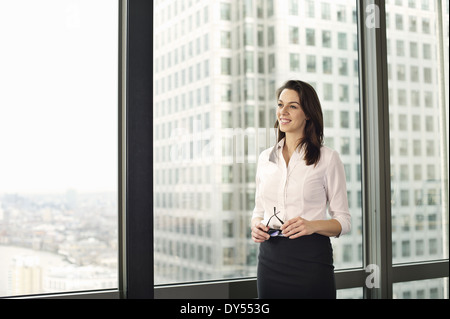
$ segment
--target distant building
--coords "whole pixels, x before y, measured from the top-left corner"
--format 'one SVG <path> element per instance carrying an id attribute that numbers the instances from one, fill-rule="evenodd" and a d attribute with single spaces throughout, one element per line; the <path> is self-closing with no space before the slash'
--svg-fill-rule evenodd
<path id="1" fill-rule="evenodd" d="M 43 281 L 43 285 L 44 291 L 50 293 L 55 292 L 91 290 L 93 286 L 96 289 L 108 289 L 117 287 L 117 274 L 110 268 L 94 266 L 85 266 L 81 267 L 73 266 L 66 266 L 64 267 L 56 267 L 48 269 Z"/>
<path id="2" fill-rule="evenodd" d="M 42 291 L 42 287 L 43 271 L 39 261 L 39 258 L 34 256 L 25 256 L 19 255 L 14 258 L 12 266 L 10 267 L 9 274 L 10 279 L 9 283 L 10 289 L 12 295 L 25 295 L 41 293 Z"/>

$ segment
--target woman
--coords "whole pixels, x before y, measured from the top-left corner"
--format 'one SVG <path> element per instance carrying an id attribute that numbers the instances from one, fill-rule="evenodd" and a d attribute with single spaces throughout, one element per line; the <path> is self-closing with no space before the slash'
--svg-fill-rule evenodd
<path id="1" fill-rule="evenodd" d="M 349 231 L 351 220 L 348 207 L 344 168 L 337 152 L 323 146 L 323 117 L 320 103 L 314 88 L 305 82 L 292 80 L 285 83 L 277 92 L 278 103 L 276 127 L 278 134 L 278 144 L 262 152 L 259 157 L 256 178 L 255 208 L 252 217 L 252 238 L 256 243 L 261 243 L 258 261 L 257 282 L 259 298 L 336 298 L 332 249 L 329 237 L 338 237 Z M 331 218 L 327 218 L 327 208 Z"/>

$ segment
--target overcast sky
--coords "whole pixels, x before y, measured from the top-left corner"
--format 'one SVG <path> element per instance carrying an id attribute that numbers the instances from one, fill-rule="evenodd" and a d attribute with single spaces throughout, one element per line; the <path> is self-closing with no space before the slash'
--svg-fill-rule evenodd
<path id="1" fill-rule="evenodd" d="M 34 0 L 20 1 L 0 0 L 0 192 L 27 192 L 66 191 L 69 187 L 82 191 L 96 191 L 115 190 L 117 183 L 117 34 L 118 23 L 117 1 L 111 0 Z"/>

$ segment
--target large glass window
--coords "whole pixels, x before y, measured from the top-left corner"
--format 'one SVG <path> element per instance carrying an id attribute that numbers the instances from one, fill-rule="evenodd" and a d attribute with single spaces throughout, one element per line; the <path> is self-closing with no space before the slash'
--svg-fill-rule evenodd
<path id="1" fill-rule="evenodd" d="M 356 1 L 323 1 L 320 5 L 314 1 L 263 1 L 205 0 L 184 2 L 173 0 L 155 1 L 154 40 L 154 197 L 154 236 L 155 284 L 209 280 L 255 276 L 258 247 L 250 238 L 250 220 L 254 205 L 256 161 L 260 152 L 274 144 L 275 102 L 275 90 L 288 79 L 295 78 L 311 83 L 319 94 L 324 112 L 326 145 L 339 151 L 347 171 L 347 187 L 353 226 L 350 234 L 333 240 L 335 266 L 339 269 L 362 266 L 362 249 L 359 99 L 358 64 L 358 51 L 348 40 L 357 38 L 356 20 L 346 19 L 343 13 L 356 11 Z M 217 39 L 184 60 L 168 64 L 170 57 L 182 55 L 184 48 L 197 39 Z M 205 62 L 210 66 L 209 73 L 174 86 L 174 79 L 183 78 L 183 74 L 197 65 L 203 66 Z M 183 25 L 199 12 L 200 23 L 188 29 Z M 185 103 L 192 94 L 196 103 Z M 182 2 L 186 5 L 183 10 L 177 10 Z M 208 103 L 203 96 L 207 91 L 209 95 Z"/>
<path id="2" fill-rule="evenodd" d="M 0 297 L 4 296 L 117 288 L 118 258 L 117 219 L 118 142 L 117 96 L 118 78 L 118 1 L 104 0 L 35 0 L 13 1 L 0 0 L 0 37 L 2 42 L 0 53 L 0 279 Z"/>
<path id="3" fill-rule="evenodd" d="M 448 1 L 442 1 L 442 10 L 435 6 L 439 3 L 435 1 L 422 1 L 426 6 L 407 7 L 407 3 L 399 4 L 391 2 L 386 5 L 386 10 L 396 17 L 396 27 L 388 27 L 387 32 L 388 42 L 397 43 L 397 53 L 391 51 L 388 57 L 389 69 L 397 70 L 399 76 L 389 78 L 390 98 L 389 110 L 391 121 L 390 134 L 391 142 L 392 236 L 392 251 L 393 263 L 434 260 L 448 258 L 448 119 L 449 101 L 448 88 L 449 74 Z M 442 297 L 442 290 L 435 280 L 430 280 L 425 287 L 421 281 L 396 285 L 396 297 L 405 298 Z M 413 21 L 410 28 L 398 28 L 405 21 Z M 441 18 L 443 26 L 439 27 Z"/>
<path id="4" fill-rule="evenodd" d="M 448 278 L 437 278 L 433 279 L 421 280 L 396 283 L 393 286 L 393 298 L 396 299 L 448 299 Z"/>

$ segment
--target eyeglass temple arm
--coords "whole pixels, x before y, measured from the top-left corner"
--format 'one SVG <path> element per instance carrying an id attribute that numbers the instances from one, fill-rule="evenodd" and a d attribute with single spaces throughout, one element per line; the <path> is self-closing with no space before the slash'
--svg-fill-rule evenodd
<path id="1" fill-rule="evenodd" d="M 271 219 L 275 216 L 280 222 L 283 226 L 284 222 L 276 215 L 281 212 L 276 212 L 276 207 L 274 207 L 274 213 L 269 219 L 266 225 L 267 228 L 269 224 Z"/>
<path id="2" fill-rule="evenodd" d="M 274 216 L 279 220 L 282 225 L 285 223 L 276 215 L 281 212 L 276 212 L 276 207 L 274 207 Z"/>
<path id="3" fill-rule="evenodd" d="M 276 215 L 274 215 L 280 222 L 283 226 L 284 222 Z M 277 215 L 279 213 L 278 211 Z"/>

